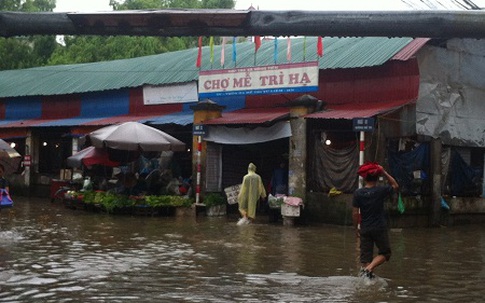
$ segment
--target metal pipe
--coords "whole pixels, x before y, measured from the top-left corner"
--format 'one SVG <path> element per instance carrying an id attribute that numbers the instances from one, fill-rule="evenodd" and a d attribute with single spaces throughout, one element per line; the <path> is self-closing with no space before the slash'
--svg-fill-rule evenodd
<path id="1" fill-rule="evenodd" d="M 121 11 L 97 13 L 42 13 L 0 12 L 0 35 L 6 37 L 25 35 L 66 34 L 71 35 L 127 35 L 150 36 L 245 36 L 260 35 L 283 36 L 295 35 L 338 36 L 422 37 L 435 38 L 485 38 L 485 11 L 479 11 L 360 11 L 259 11 L 209 10 L 186 10 L 134 11 Z"/>

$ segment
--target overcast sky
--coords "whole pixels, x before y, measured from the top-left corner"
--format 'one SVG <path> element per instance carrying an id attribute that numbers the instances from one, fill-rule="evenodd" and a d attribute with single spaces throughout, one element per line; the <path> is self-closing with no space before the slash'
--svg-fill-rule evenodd
<path id="1" fill-rule="evenodd" d="M 329 0 L 241 0 L 236 0 L 236 9 L 244 10 L 249 8 L 251 5 L 262 10 L 407 10 L 412 9 L 407 3 L 414 3 L 416 9 L 426 9 L 427 7 L 421 4 L 420 0 Z M 57 6 L 55 11 L 60 12 L 85 12 L 108 11 L 112 9 L 109 5 L 109 0 L 57 0 Z M 485 0 L 473 0 L 477 5 L 485 7 Z M 429 0 L 432 1 L 446 3 L 452 3 L 453 0 Z"/>

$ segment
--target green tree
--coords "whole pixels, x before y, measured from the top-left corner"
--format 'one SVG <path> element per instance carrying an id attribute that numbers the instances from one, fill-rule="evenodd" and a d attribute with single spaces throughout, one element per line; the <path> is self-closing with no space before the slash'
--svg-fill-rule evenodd
<path id="1" fill-rule="evenodd" d="M 94 62 L 137 57 L 162 53 L 195 47 L 197 43 L 197 38 L 193 37 L 142 37 L 120 36 L 65 36 L 65 46 L 56 48 L 49 61 L 49 64 L 64 64 Z M 179 8 L 222 8 L 231 9 L 235 7 L 235 0 L 129 0 L 123 1 L 111 0 L 110 3 L 114 10 L 133 10 L 156 9 Z"/>
<path id="2" fill-rule="evenodd" d="M 0 70 L 25 68 L 42 65 L 47 63 L 57 46 L 55 36 L 31 36 L 27 37 L 0 38 L 0 63 Z M 56 0 L 2 0 L 0 3 L 0 10 L 7 11 L 42 12 L 52 11 L 55 7 Z"/>

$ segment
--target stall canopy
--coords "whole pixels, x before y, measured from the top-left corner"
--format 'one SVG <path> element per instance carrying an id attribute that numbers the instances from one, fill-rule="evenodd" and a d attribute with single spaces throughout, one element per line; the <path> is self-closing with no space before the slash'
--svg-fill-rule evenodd
<path id="1" fill-rule="evenodd" d="M 326 110 L 306 115 L 305 118 L 310 119 L 343 119 L 347 120 L 357 118 L 366 118 L 374 116 L 383 113 L 389 112 L 399 108 L 408 104 L 412 104 L 416 101 L 415 99 L 400 100 L 385 102 L 375 102 L 335 104 L 330 105 Z"/>
<path id="2" fill-rule="evenodd" d="M 225 126 L 209 127 L 208 134 L 209 135 L 203 139 L 206 141 L 222 144 L 249 144 L 262 143 L 292 136 L 290 124 L 286 122 L 279 122 L 269 127 L 265 127 L 247 128 L 248 127 L 230 128 Z"/>
<path id="3" fill-rule="evenodd" d="M 255 124 L 270 123 L 281 120 L 287 119 L 289 116 L 289 108 L 283 107 L 279 107 L 275 108 L 248 108 L 237 110 L 231 112 L 223 113 L 221 117 L 209 120 L 203 123 L 209 125 L 217 125 L 240 124 Z"/>
<path id="4" fill-rule="evenodd" d="M 266 142 L 291 136 L 291 127 L 287 121 L 290 115 L 289 108 L 278 107 L 280 108 L 248 108 L 237 110 L 230 112 L 223 113 L 221 117 L 204 122 L 208 127 L 208 134 L 203 140 L 221 144 L 250 144 Z"/>
<path id="5" fill-rule="evenodd" d="M 109 155 L 107 150 L 102 148 L 97 148 L 93 146 L 90 146 L 86 148 L 67 158 L 66 162 L 67 166 L 75 168 L 79 168 L 83 165 L 87 166 L 96 165 L 100 165 L 114 167 L 120 165 L 120 162 L 110 160 Z"/>

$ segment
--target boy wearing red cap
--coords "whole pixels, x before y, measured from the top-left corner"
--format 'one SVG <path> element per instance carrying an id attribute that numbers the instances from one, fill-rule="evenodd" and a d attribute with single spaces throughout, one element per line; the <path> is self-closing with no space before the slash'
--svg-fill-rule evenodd
<path id="1" fill-rule="evenodd" d="M 398 191 L 399 186 L 395 179 L 388 173 L 378 163 L 366 163 L 360 167 L 358 173 L 365 181 L 364 187 L 357 189 L 354 194 L 353 203 L 353 222 L 360 240 L 360 259 L 362 266 L 360 275 L 370 278 L 374 277 L 374 269 L 390 259 L 391 251 L 384 208 L 385 199 Z M 377 185 L 378 178 L 382 175 L 388 180 L 388 185 Z M 373 254 L 374 244 L 378 249 L 378 253 L 374 258 Z M 357 228 L 360 222 L 360 230 Z"/>

